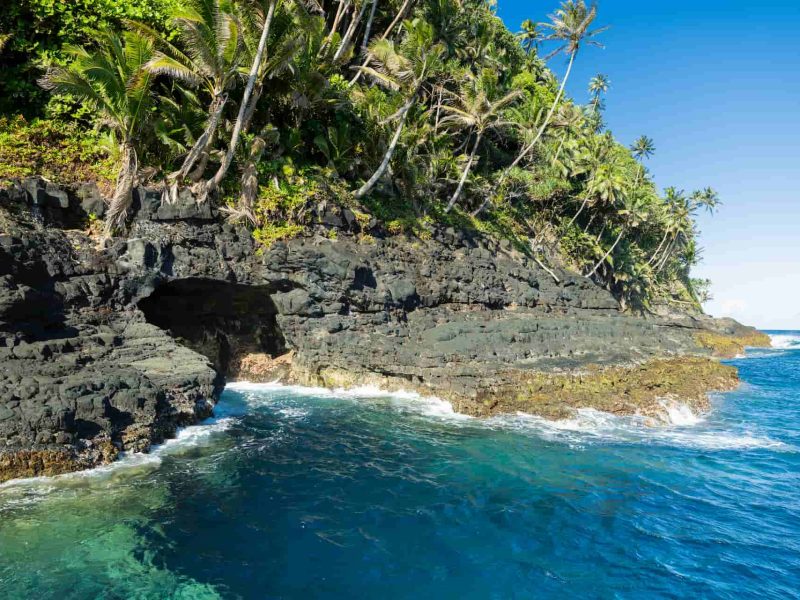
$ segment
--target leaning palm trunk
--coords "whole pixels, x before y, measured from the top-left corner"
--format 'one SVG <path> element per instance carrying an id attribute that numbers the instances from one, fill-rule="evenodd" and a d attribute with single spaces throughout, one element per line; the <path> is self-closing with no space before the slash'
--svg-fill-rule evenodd
<path id="1" fill-rule="evenodd" d="M 334 54 L 333 61 L 338 61 L 350 45 L 351 39 L 355 31 L 362 19 L 368 5 L 366 0 L 363 0 L 361 8 L 357 16 L 353 18 L 349 26 L 341 40 L 339 46 Z"/>
<path id="2" fill-rule="evenodd" d="M 402 19 L 411 4 L 412 0 L 405 0 L 394 19 L 386 29 L 379 39 L 382 40 L 387 38 Z M 363 72 L 362 69 L 367 68 L 372 57 L 368 54 L 353 78 L 349 83 L 349 86 L 353 86 L 358 80 Z M 367 40 L 367 46 L 369 43 Z"/>
<path id="3" fill-rule="evenodd" d="M 611 247 L 599 261 L 595 264 L 593 268 L 585 277 L 590 277 L 594 275 L 599 268 L 606 260 L 611 254 L 617 246 L 621 240 L 625 232 L 625 227 L 622 227 L 619 234 Z"/>
<path id="4" fill-rule="evenodd" d="M 408 115 L 411 108 L 416 100 L 417 91 L 415 91 L 410 98 L 402 108 L 399 115 L 399 122 L 393 137 L 381 163 L 378 168 L 373 174 L 368 181 L 363 184 L 355 194 L 355 198 L 361 198 L 371 191 L 375 185 L 383 175 L 387 169 L 398 144 L 400 136 L 402 132 Z"/>
<path id="5" fill-rule="evenodd" d="M 579 209 L 568 224 L 567 227 L 567 231 L 574 224 L 583 211 L 587 205 L 589 198 L 585 197 Z"/>
<path id="6" fill-rule="evenodd" d="M 329 32 L 325 38 L 319 50 L 318 56 L 324 51 L 332 40 L 338 28 L 341 21 L 346 13 L 349 9 L 352 0 L 340 1 L 339 5 Z"/>
<path id="7" fill-rule="evenodd" d="M 253 207 L 259 192 L 259 183 L 257 167 L 266 146 L 265 140 L 261 136 L 256 136 L 251 145 L 250 154 L 244 167 L 241 182 L 241 193 L 237 205 L 235 209 L 226 209 L 230 219 L 235 220 L 245 219 L 254 225 L 258 225 L 253 211 Z"/>
<path id="8" fill-rule="evenodd" d="M 458 185 L 445 210 L 445 213 L 449 212 L 456 204 L 459 198 L 475 158 L 482 136 L 483 132 L 479 131 L 476 138 L 474 146 L 466 164 Z"/>
<path id="9" fill-rule="evenodd" d="M 107 213 L 104 228 L 105 237 L 110 237 L 114 231 L 124 226 L 127 216 L 127 212 L 132 203 L 132 192 L 138 170 L 138 159 L 135 148 L 129 140 L 122 144 L 122 155 L 120 169 L 116 182 L 115 190 Z"/>
<path id="10" fill-rule="evenodd" d="M 655 273 L 657 274 L 661 272 L 666 265 L 672 254 L 674 250 L 678 238 L 675 236 L 665 250 L 662 258 L 656 269 Z"/>
<path id="11" fill-rule="evenodd" d="M 545 119 L 533 140 L 524 148 L 510 165 L 504 169 L 499 178 L 496 187 L 499 188 L 504 182 L 511 170 L 516 167 L 519 163 L 536 145 L 546 129 L 562 96 L 574 62 L 575 56 L 574 51 L 570 56 L 570 58 L 567 69 L 556 97 Z M 476 216 L 482 212 L 491 199 L 491 195 L 488 195 L 484 201 L 476 210 L 472 212 L 472 216 Z"/>
<path id="12" fill-rule="evenodd" d="M 256 81 L 265 52 L 267 40 L 276 5 L 276 0 L 272 0 L 269 6 L 262 33 L 240 106 L 229 146 L 217 172 L 212 179 L 207 182 L 204 190 L 203 197 L 218 187 L 224 178 L 233 161 L 240 136 L 244 130 L 245 116 L 252 110 L 251 105 L 252 94 L 256 85 Z"/>
<path id="13" fill-rule="evenodd" d="M 661 240 L 661 241 L 656 250 L 648 262 L 648 265 L 655 263 L 659 253 L 666 242 L 670 232 L 667 230 Z"/>
<path id="14" fill-rule="evenodd" d="M 223 110 L 227 101 L 227 94 L 222 93 L 215 95 L 209 109 L 209 117 L 207 125 L 201 136 L 197 140 L 185 158 L 181 168 L 169 177 L 179 182 L 185 178 L 192 170 L 195 164 L 205 152 L 208 146 L 215 135 L 220 122 Z"/>
<path id="15" fill-rule="evenodd" d="M 521 160 L 526 157 L 539 141 L 550 122 L 564 92 L 565 86 L 570 74 L 575 58 L 575 53 L 570 54 L 570 60 L 560 87 L 552 105 L 544 121 L 540 127 L 534 139 L 524 148 L 513 162 L 504 171 L 500 183 L 504 180 L 510 170 L 517 166 Z"/>
<path id="16" fill-rule="evenodd" d="M 361 50 L 364 54 L 367 50 L 368 44 L 374 18 L 376 12 L 377 4 L 377 0 L 372 0 L 372 4 L 369 16 L 366 25 L 361 46 Z"/>

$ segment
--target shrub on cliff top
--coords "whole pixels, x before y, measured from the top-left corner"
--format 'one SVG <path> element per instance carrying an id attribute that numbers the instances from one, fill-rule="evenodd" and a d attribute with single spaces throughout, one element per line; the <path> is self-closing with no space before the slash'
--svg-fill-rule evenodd
<path id="1" fill-rule="evenodd" d="M 99 134 L 84 129 L 73 123 L 40 119 L 29 121 L 20 116 L 14 118 L 0 117 L 0 181 L 36 175 L 63 183 L 73 183 L 91 180 L 97 181 L 100 188 L 107 190 L 113 186 L 114 174 L 114 164 L 104 149 L 104 141 Z"/>

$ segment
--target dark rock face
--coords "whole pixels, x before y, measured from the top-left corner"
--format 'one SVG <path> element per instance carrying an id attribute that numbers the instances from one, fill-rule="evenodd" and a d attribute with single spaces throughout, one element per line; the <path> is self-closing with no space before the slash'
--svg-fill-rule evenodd
<path id="1" fill-rule="evenodd" d="M 365 244 L 346 232 L 360 226 L 351 212 L 326 206 L 319 210 L 320 228 L 335 227 L 341 232 L 335 241 L 321 235 L 278 243 L 260 252 L 247 230 L 222 223 L 209 205 L 198 205 L 185 193 L 175 205 L 162 205 L 158 192 L 136 191 L 136 213 L 127 239 L 116 239 L 101 251 L 82 231 L 69 229 L 102 210 L 91 187 L 65 191 L 38 180 L 0 191 L 0 480 L 21 475 L 60 472 L 110 460 L 120 450 L 141 450 L 210 413 L 226 372 L 236 372 L 237 357 L 250 352 L 276 357 L 292 350 L 289 377 L 298 382 L 350 385 L 369 383 L 409 387 L 454 399 L 466 411 L 493 389 L 507 389 L 523 373 L 574 372 L 589 365 L 632 365 L 657 357 L 708 354 L 692 338 L 698 330 L 719 328 L 711 319 L 685 316 L 644 319 L 620 313 L 614 297 L 585 279 L 557 271 L 559 282 L 534 263 L 489 241 L 446 228 L 427 241 L 390 237 Z"/>

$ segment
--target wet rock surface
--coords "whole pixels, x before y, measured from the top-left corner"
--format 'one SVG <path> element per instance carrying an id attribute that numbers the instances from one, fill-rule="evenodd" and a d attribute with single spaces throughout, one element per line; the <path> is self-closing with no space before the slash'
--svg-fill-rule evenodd
<path id="1" fill-rule="evenodd" d="M 137 189 L 133 221 L 126 239 L 114 239 L 102 249 L 80 229 L 99 207 L 92 187 L 63 190 L 43 181 L 27 181 L 0 191 L 0 480 L 23 475 L 62 472 L 110 460 L 120 451 L 142 451 L 172 434 L 176 427 L 209 415 L 227 372 L 272 374 L 269 357 L 287 355 L 276 372 L 287 381 L 334 385 L 377 383 L 389 387 L 406 387 L 452 399 L 462 411 L 485 415 L 487 405 L 513 411 L 514 405 L 497 400 L 537 374 L 576 374 L 588 368 L 617 368 L 643 364 L 655 358 L 710 355 L 695 339 L 699 331 L 726 336 L 753 333 L 737 323 L 685 315 L 643 318 L 621 313 L 612 295 L 585 279 L 557 270 L 558 282 L 535 263 L 489 240 L 444 228 L 428 240 L 358 235 L 358 220 L 329 206 L 318 209 L 319 228 L 337 227 L 337 240 L 320 235 L 281 242 L 259 251 L 246 229 L 223 223 L 208 205 L 198 205 L 185 194 L 173 205 L 162 205 L 158 192 Z"/>

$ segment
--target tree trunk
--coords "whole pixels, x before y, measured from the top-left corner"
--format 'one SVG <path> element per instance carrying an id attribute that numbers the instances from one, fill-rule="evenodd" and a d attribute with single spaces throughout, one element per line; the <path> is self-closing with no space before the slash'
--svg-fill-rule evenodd
<path id="1" fill-rule="evenodd" d="M 334 62 L 340 59 L 340 58 L 350 44 L 350 41 L 355 31 L 362 19 L 367 6 L 367 0 L 362 0 L 362 6 L 357 16 L 354 17 L 340 43 L 334 55 L 333 60 Z"/>
<path id="2" fill-rule="evenodd" d="M 324 40 L 320 48 L 320 53 L 324 50 L 333 38 L 334 35 L 337 30 L 341 20 L 351 4 L 350 0 L 347 0 L 343 2 L 341 0 L 332 24 L 330 31 Z"/>
<path id="3" fill-rule="evenodd" d="M 598 235 L 595 242 L 599 243 L 605 231 L 608 222 L 604 222 Z"/>
<path id="4" fill-rule="evenodd" d="M 361 52 L 366 53 L 367 49 L 372 26 L 377 6 L 377 0 L 372 0 L 372 4 L 370 12 L 363 37 L 361 47 Z"/>
<path id="5" fill-rule="evenodd" d="M 655 272 L 657 274 L 661 272 L 670 258 L 676 244 L 678 237 L 677 234 L 672 240 L 665 250 L 663 257 L 660 262 Z"/>
<path id="6" fill-rule="evenodd" d="M 208 110 L 208 122 L 201 136 L 197 139 L 178 170 L 168 177 L 179 183 L 188 176 L 196 162 L 200 159 L 216 133 L 222 116 L 222 112 L 228 99 L 228 95 L 222 92 L 215 95 Z"/>
<path id="7" fill-rule="evenodd" d="M 591 216 L 584 229 L 584 233 L 587 234 L 596 217 L 596 213 L 593 213 Z"/>
<path id="8" fill-rule="evenodd" d="M 566 229 L 568 229 L 573 225 L 580 215 L 585 208 L 588 202 L 588 197 L 585 197 L 579 209 L 568 224 Z"/>
<path id="9" fill-rule="evenodd" d="M 667 230 L 662 238 L 662 239 L 656 250 L 648 262 L 648 265 L 656 262 L 656 258 L 661 250 L 664 244 L 665 243 L 670 232 Z"/>
<path id="10" fill-rule="evenodd" d="M 133 144 L 129 140 L 122 143 L 121 154 L 122 155 L 120 169 L 116 182 L 115 190 L 105 219 L 104 232 L 105 237 L 111 237 L 114 231 L 124 226 L 127 216 L 127 212 L 132 203 L 132 191 L 138 170 L 138 158 Z"/>
<path id="11" fill-rule="evenodd" d="M 567 136 L 566 133 L 561 139 L 559 143 L 559 145 L 552 161 L 551 162 L 551 166 L 554 166 L 559 157 L 565 141 Z"/>
<path id="12" fill-rule="evenodd" d="M 253 210 L 253 204 L 258 197 L 259 189 L 259 184 L 257 166 L 263 154 L 266 144 L 263 138 L 257 136 L 253 141 L 248 160 L 243 170 L 241 181 L 241 192 L 238 205 L 234 216 L 248 219 L 253 225 L 257 225 Z"/>
<path id="13" fill-rule="evenodd" d="M 383 175 L 388 167 L 391 159 L 395 151 L 409 112 L 416 99 L 417 92 L 416 89 L 410 98 L 403 107 L 401 112 L 400 119 L 397 128 L 388 148 L 381 163 L 378 168 L 368 181 L 363 184 L 355 194 L 356 198 L 361 198 L 371 191 L 374 186 Z"/>
<path id="14" fill-rule="evenodd" d="M 233 161 L 240 136 L 242 132 L 246 114 L 252 110 L 250 106 L 251 98 L 258 74 L 265 52 L 267 40 L 277 0 L 272 0 L 269 6 L 258 48 L 254 59 L 240 106 L 229 147 L 215 176 L 207 182 L 203 195 L 204 198 L 207 193 L 219 187 Z"/>
<path id="15" fill-rule="evenodd" d="M 522 159 L 534 148 L 543 134 L 553 115 L 562 96 L 573 65 L 575 57 L 575 53 L 571 53 L 568 65 L 564 78 L 559 89 L 556 97 L 544 121 L 540 127 L 533 141 L 527 146 L 523 150 L 512 163 L 504 172 L 503 179 L 511 169 L 517 166 Z"/>
<path id="16" fill-rule="evenodd" d="M 479 147 L 483 133 L 483 131 L 478 131 L 473 148 L 463 172 L 458 185 L 449 202 L 444 213 L 448 213 L 455 205 L 459 198 L 468 175 L 474 161 L 475 156 Z"/>
<path id="17" fill-rule="evenodd" d="M 622 238 L 625 231 L 625 227 L 623 226 L 613 245 L 611 247 L 606 253 L 594 267 L 585 277 L 590 277 L 594 275 L 598 269 L 612 253 Z"/>
<path id="18" fill-rule="evenodd" d="M 379 39 L 382 40 L 387 38 L 391 33 L 396 25 L 401 20 L 412 1 L 413 0 L 405 0 L 394 19 L 384 32 Z M 361 69 L 358 69 L 353 79 L 349 82 L 349 86 L 353 86 L 359 79 L 362 73 Z M 371 58 L 368 54 L 361 66 L 363 68 L 368 66 Z"/>
<path id="19" fill-rule="evenodd" d="M 495 187 L 495 189 L 499 188 L 503 183 L 510 172 L 534 147 L 543 134 L 558 104 L 563 93 L 575 59 L 575 53 L 571 53 L 568 65 L 565 75 L 555 99 L 543 123 L 539 129 L 533 141 L 527 146 L 523 150 L 512 163 L 501 174 Z M 474 217 L 481 213 L 489 202 L 491 196 L 487 196 L 483 203 L 474 211 L 470 214 Z"/>

